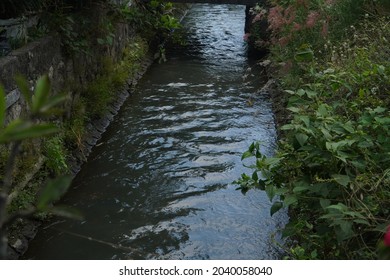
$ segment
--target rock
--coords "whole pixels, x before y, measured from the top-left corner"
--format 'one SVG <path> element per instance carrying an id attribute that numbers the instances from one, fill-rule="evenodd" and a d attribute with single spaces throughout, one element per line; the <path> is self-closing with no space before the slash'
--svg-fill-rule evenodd
<path id="1" fill-rule="evenodd" d="M 17 253 L 22 254 L 27 250 L 28 246 L 28 242 L 26 238 L 22 237 L 17 239 L 16 240 L 11 246 Z"/>

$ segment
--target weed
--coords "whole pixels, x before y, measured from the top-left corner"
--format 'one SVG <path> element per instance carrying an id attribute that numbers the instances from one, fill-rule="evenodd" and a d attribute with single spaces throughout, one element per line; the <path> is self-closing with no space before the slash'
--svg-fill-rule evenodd
<path id="1" fill-rule="evenodd" d="M 44 146 L 43 148 L 44 154 L 46 157 L 46 164 L 49 169 L 56 175 L 60 175 L 66 173 L 64 172 L 68 171 L 68 167 L 66 163 L 67 155 L 64 146 L 64 142 L 62 138 L 62 137 L 58 136 L 58 135 L 51 138 L 44 142 Z"/>

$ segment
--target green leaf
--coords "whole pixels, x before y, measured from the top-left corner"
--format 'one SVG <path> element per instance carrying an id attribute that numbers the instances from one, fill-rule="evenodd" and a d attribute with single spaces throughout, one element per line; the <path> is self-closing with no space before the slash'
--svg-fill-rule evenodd
<path id="1" fill-rule="evenodd" d="M 333 174 L 332 177 L 337 183 L 345 187 L 351 182 L 351 180 L 349 176 L 347 175 L 337 174 Z"/>
<path id="2" fill-rule="evenodd" d="M 47 75 L 45 75 L 38 79 L 34 93 L 32 104 L 32 112 L 37 114 L 46 103 L 48 99 L 50 90 L 50 83 L 49 79 Z"/>
<path id="3" fill-rule="evenodd" d="M 298 119 L 302 121 L 306 126 L 308 129 L 310 126 L 310 118 L 307 116 L 298 116 Z"/>
<path id="4" fill-rule="evenodd" d="M 292 130 L 296 127 L 294 125 L 290 124 L 285 124 L 287 125 L 283 125 L 281 128 L 281 130 Z"/>
<path id="5" fill-rule="evenodd" d="M 326 209 L 331 203 L 332 202 L 328 199 L 320 199 L 320 204 L 323 209 Z"/>
<path id="6" fill-rule="evenodd" d="M 15 120 L 6 127 L 0 134 L 0 143 L 9 143 L 7 142 L 17 141 L 45 136 L 59 132 L 59 129 L 55 125 L 49 124 L 34 124 L 30 122 L 19 120 Z"/>
<path id="7" fill-rule="evenodd" d="M 99 45 L 104 45 L 105 43 L 105 42 L 102 38 L 98 38 L 97 41 Z"/>
<path id="8" fill-rule="evenodd" d="M 23 96 L 28 105 L 31 107 L 32 100 L 32 96 L 28 83 L 25 78 L 20 75 L 18 75 L 15 77 L 15 81 Z"/>
<path id="9" fill-rule="evenodd" d="M 71 177 L 69 176 L 62 176 L 48 182 L 43 189 L 39 198 L 37 202 L 37 209 L 40 210 L 46 210 L 49 204 L 57 200 L 66 192 L 70 185 L 71 181 Z"/>
<path id="10" fill-rule="evenodd" d="M 316 97 L 317 97 L 318 93 L 314 91 L 308 90 L 305 91 L 307 96 L 308 96 L 308 98 L 312 99 Z"/>
<path id="11" fill-rule="evenodd" d="M 271 207 L 270 211 L 270 215 L 272 216 L 281 209 L 283 208 L 283 203 L 278 201 L 278 202 L 273 203 L 273 205 Z"/>
<path id="12" fill-rule="evenodd" d="M 307 141 L 309 137 L 306 135 L 302 133 L 297 133 L 295 136 L 295 137 L 302 148 L 303 145 L 304 147 L 304 145 Z"/>
<path id="13" fill-rule="evenodd" d="M 357 160 L 355 161 L 351 161 L 351 164 L 355 167 L 361 171 L 365 170 L 366 169 L 366 165 L 365 161 L 361 160 Z"/>
<path id="14" fill-rule="evenodd" d="M 337 210 L 341 212 L 344 212 L 348 210 L 348 207 L 345 205 L 341 203 L 336 204 L 338 205 L 331 205 L 326 208 L 328 209 L 332 209 Z"/>
<path id="15" fill-rule="evenodd" d="M 258 181 L 259 187 L 259 189 L 264 191 L 266 186 L 265 181 L 261 179 Z"/>
<path id="16" fill-rule="evenodd" d="M 252 143 L 251 144 L 248 149 L 249 152 L 252 153 L 254 152 L 255 148 L 255 143 L 254 142 Z"/>
<path id="17" fill-rule="evenodd" d="M 4 90 L 2 86 L 0 86 L 0 129 L 2 129 L 4 124 L 6 113 L 6 102 Z"/>
<path id="18" fill-rule="evenodd" d="M 317 114 L 322 117 L 327 117 L 328 115 L 328 110 L 325 104 L 322 104 L 318 107 Z"/>
<path id="19" fill-rule="evenodd" d="M 294 182 L 293 185 L 294 186 L 293 191 L 294 193 L 298 193 L 303 191 L 310 190 L 310 186 L 307 182 L 303 181 L 297 181 L 299 182 Z"/>
<path id="20" fill-rule="evenodd" d="M 320 129 L 320 130 L 327 140 L 331 140 L 333 138 L 327 129 L 323 128 Z"/>
<path id="21" fill-rule="evenodd" d="M 48 212 L 53 214 L 57 216 L 73 219 L 78 220 L 84 220 L 84 218 L 80 211 L 74 208 L 69 207 L 65 206 L 54 206 L 56 207 L 52 207 L 47 210 Z"/>
<path id="22" fill-rule="evenodd" d="M 284 199 L 283 198 L 283 202 L 286 208 L 287 206 L 288 208 L 288 206 L 293 204 L 297 202 L 298 200 L 296 196 L 294 195 L 286 195 Z"/>
<path id="23" fill-rule="evenodd" d="M 246 194 L 249 190 L 250 188 L 246 186 L 239 186 L 241 187 L 237 187 L 236 190 L 240 190 L 243 195 L 247 195 Z"/>
<path id="24" fill-rule="evenodd" d="M 341 220 L 343 221 L 340 221 L 340 227 L 344 234 L 345 234 L 343 238 L 344 239 L 345 239 L 349 237 L 353 234 L 353 230 L 352 229 L 353 223 L 349 221 L 345 220 Z"/>
<path id="25" fill-rule="evenodd" d="M 305 95 L 305 90 L 303 89 L 298 89 L 296 92 L 297 95 L 301 97 L 304 95 Z"/>
<path id="26" fill-rule="evenodd" d="M 271 167 L 275 167 L 276 166 L 281 162 L 282 158 L 272 157 L 267 157 L 269 158 L 265 158 L 264 161 L 265 164 Z"/>
<path id="27" fill-rule="evenodd" d="M 254 156 L 252 152 L 248 150 L 249 151 L 244 152 L 241 158 L 241 160 L 243 160 L 250 157 Z"/>
<path id="28" fill-rule="evenodd" d="M 362 224 L 370 226 L 370 223 L 365 219 L 354 219 L 353 222 L 358 224 Z"/>
<path id="29" fill-rule="evenodd" d="M 310 49 L 304 49 L 304 50 L 296 52 L 294 57 L 297 62 L 305 62 L 312 61 L 314 57 L 314 54 L 312 50 Z"/>
<path id="30" fill-rule="evenodd" d="M 291 111 L 291 112 L 298 113 L 300 112 L 300 109 L 296 107 L 288 107 L 287 109 Z"/>
<path id="31" fill-rule="evenodd" d="M 252 179 L 256 182 L 259 180 L 258 175 L 256 171 L 254 171 L 252 175 Z"/>
<path id="32" fill-rule="evenodd" d="M 48 113 L 50 109 L 51 109 L 57 105 L 63 102 L 68 99 L 68 96 L 66 95 L 57 95 L 48 99 L 46 103 L 42 106 L 40 112 L 43 113 Z"/>
<path id="33" fill-rule="evenodd" d="M 272 201 L 276 194 L 275 189 L 275 187 L 271 185 L 267 185 L 265 188 L 265 191 L 267 195 L 270 200 L 271 201 Z"/>

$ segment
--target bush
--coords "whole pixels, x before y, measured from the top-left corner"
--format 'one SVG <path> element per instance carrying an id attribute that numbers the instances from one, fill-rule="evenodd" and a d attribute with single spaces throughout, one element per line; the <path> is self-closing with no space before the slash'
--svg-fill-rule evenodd
<path id="1" fill-rule="evenodd" d="M 282 58 L 290 60 L 290 66 L 282 80 L 288 100 L 287 108 L 291 113 L 291 121 L 282 127 L 284 134 L 275 157 L 267 158 L 260 153 L 260 145 L 255 143 L 243 154 L 243 159 L 255 157 L 253 176 L 243 175 L 237 182 L 243 192 L 254 187 L 264 189 L 272 202 L 271 215 L 283 207 L 289 208 L 291 219 L 282 233 L 291 240 L 287 258 L 310 259 L 372 259 L 389 257 L 390 248 L 384 247 L 383 236 L 390 223 L 390 117 L 390 71 L 389 50 L 390 28 L 387 16 L 374 15 L 374 7 L 380 7 L 380 1 L 347 1 L 282 1 L 289 4 L 275 6 L 275 11 L 269 13 L 273 33 L 272 57 L 275 61 Z M 282 49 L 280 39 L 284 38 L 297 22 L 306 24 L 306 28 L 294 30 Z M 320 35 L 326 22 L 329 26 L 328 33 Z M 283 24 L 278 24 L 279 15 L 284 15 Z M 361 22 L 355 22 L 354 18 L 359 18 Z"/>

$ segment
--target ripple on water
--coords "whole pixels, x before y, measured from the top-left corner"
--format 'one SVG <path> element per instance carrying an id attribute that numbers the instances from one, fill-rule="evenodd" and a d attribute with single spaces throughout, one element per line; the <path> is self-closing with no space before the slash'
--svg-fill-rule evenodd
<path id="1" fill-rule="evenodd" d="M 242 39 L 244 29 L 245 7 L 222 5 L 194 5 L 183 23 L 188 32 L 188 46 L 167 51 L 168 62 L 153 66 L 139 83 L 135 94 L 130 97 L 104 135 L 100 143 L 73 182 L 72 190 L 62 201 L 81 210 L 87 218 L 84 222 L 62 221 L 42 231 L 31 245 L 25 258 L 52 259 L 271 259 L 278 257 L 278 251 L 270 237 L 285 220 L 282 212 L 270 218 L 269 213 L 270 203 L 263 191 L 251 190 L 245 197 L 231 183 L 248 170 L 242 165 L 241 155 L 253 141 L 260 140 L 263 144 L 263 152 L 270 156 L 274 150 L 275 132 L 270 102 L 266 95 L 259 96 L 255 93 L 265 80 L 255 71 L 255 64 L 246 58 L 245 45 Z M 128 251 L 118 249 L 118 245 L 132 249 Z"/>

